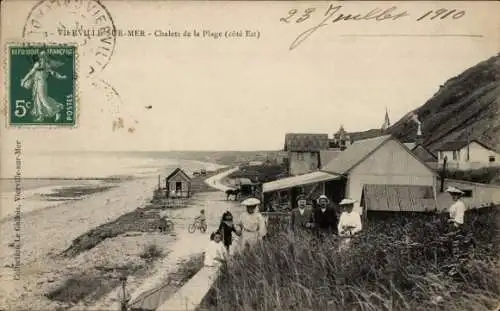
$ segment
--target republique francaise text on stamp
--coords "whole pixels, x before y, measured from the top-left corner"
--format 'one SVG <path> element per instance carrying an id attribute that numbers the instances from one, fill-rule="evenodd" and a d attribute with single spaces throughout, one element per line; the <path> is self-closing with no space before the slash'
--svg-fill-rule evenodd
<path id="1" fill-rule="evenodd" d="M 75 126 L 77 118 L 77 49 L 75 45 L 61 44 L 8 44 L 7 49 L 7 80 L 8 123 L 12 126 L 42 126 L 46 125 L 61 126 Z"/>

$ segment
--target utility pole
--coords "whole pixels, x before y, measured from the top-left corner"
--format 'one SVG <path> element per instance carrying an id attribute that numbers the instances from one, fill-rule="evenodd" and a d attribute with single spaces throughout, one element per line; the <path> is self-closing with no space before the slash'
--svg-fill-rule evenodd
<path id="1" fill-rule="evenodd" d="M 441 180 L 440 191 L 441 193 L 444 192 L 444 183 L 446 176 L 447 157 L 448 156 L 445 156 L 443 160 L 443 165 L 441 175 Z"/>
<path id="2" fill-rule="evenodd" d="M 467 131 L 467 162 L 471 161 L 470 160 L 470 140 L 471 130 L 470 127 Z"/>

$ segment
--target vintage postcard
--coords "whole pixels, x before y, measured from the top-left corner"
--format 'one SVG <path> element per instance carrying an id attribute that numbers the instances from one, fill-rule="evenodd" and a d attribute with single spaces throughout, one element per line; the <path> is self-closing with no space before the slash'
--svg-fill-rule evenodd
<path id="1" fill-rule="evenodd" d="M 0 207 L 0 310 L 163 310 L 167 311 L 408 310 L 500 310 L 500 260 L 500 1 L 223 1 L 109 0 L 6 0 L 1 2 Z"/>

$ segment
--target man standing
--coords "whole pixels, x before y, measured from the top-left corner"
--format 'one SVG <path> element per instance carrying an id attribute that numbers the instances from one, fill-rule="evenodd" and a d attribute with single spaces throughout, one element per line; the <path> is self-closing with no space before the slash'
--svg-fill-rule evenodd
<path id="1" fill-rule="evenodd" d="M 293 231 L 297 232 L 301 230 L 307 229 L 312 227 L 313 217 L 313 212 L 311 208 L 307 206 L 307 202 L 305 197 L 301 195 L 297 198 L 297 202 L 298 208 L 293 210 L 291 216 L 291 226 Z"/>
<path id="2" fill-rule="evenodd" d="M 314 226 L 320 239 L 327 235 L 336 234 L 337 232 L 337 223 L 338 223 L 336 211 L 331 207 L 329 206 L 330 202 L 326 195 L 322 195 L 317 199 L 318 204 L 317 208 L 313 211 Z"/>
<path id="3" fill-rule="evenodd" d="M 258 243 L 267 233 L 266 223 L 264 217 L 260 213 L 256 211 L 257 208 L 260 203 L 260 200 L 253 198 L 248 198 L 242 202 L 242 205 L 246 206 L 246 212 L 242 213 L 239 220 L 236 224 L 240 238 L 242 249 L 246 247 L 252 247 Z"/>

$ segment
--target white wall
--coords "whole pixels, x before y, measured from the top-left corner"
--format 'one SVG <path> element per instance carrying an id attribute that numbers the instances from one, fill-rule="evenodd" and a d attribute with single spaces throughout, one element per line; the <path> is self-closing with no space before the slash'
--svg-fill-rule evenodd
<path id="1" fill-rule="evenodd" d="M 414 157 L 409 150 L 393 140 L 390 140 L 360 164 L 352 170 L 349 174 L 346 192 L 346 196 L 358 201 L 356 205 L 358 209 L 361 198 L 363 186 L 366 184 L 409 185 L 432 186 L 436 191 L 437 180 L 432 171 Z"/>
<path id="2" fill-rule="evenodd" d="M 453 180 L 445 179 L 445 188 L 449 186 L 453 186 L 461 189 L 468 190 L 472 190 L 472 197 L 466 197 L 462 199 L 466 205 L 468 209 L 480 208 L 484 206 L 492 203 L 496 204 L 500 204 L 500 185 L 494 185 L 477 183 L 465 181 Z M 449 194 L 444 192 L 439 194 L 438 196 L 439 210 L 445 210 L 450 207 L 453 202 Z"/>
<path id="3" fill-rule="evenodd" d="M 310 172 L 316 171 L 318 168 L 319 153 L 315 152 L 290 152 L 289 155 L 290 175 L 299 175 L 304 174 Z"/>
<path id="4" fill-rule="evenodd" d="M 467 158 L 467 148 L 466 146 L 456 152 L 456 159 L 454 159 L 454 152 L 452 151 L 439 152 L 438 154 L 440 167 L 442 165 L 445 156 L 447 156 L 447 163 L 449 164 L 449 168 L 456 169 L 475 169 L 483 167 L 492 166 L 500 166 L 500 154 L 494 151 L 488 149 L 473 141 L 469 146 L 469 152 L 470 156 L 468 161 Z M 493 162 L 489 162 L 489 157 L 494 156 L 496 160 Z"/>

